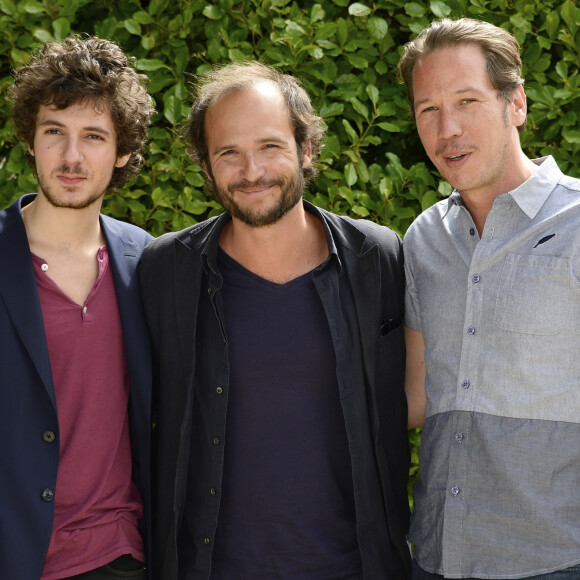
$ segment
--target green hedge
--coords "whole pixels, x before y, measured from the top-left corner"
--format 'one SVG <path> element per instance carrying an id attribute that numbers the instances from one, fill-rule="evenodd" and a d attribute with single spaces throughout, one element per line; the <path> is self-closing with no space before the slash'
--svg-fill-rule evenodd
<path id="1" fill-rule="evenodd" d="M 105 213 L 137 224 L 158 235 L 166 231 L 180 229 L 221 211 L 218 204 L 204 192 L 201 170 L 189 161 L 179 140 L 179 127 L 189 108 L 189 85 L 195 76 L 217 63 L 254 58 L 281 67 L 301 79 L 330 128 L 321 159 L 321 176 L 309 187 L 308 199 L 335 212 L 373 219 L 403 234 L 415 216 L 451 191 L 426 158 L 409 117 L 405 88 L 398 84 L 395 73 L 401 46 L 435 18 L 467 16 L 484 19 L 512 31 L 522 46 L 529 109 L 528 128 L 522 139 L 527 153 L 532 157 L 554 154 L 564 172 L 579 176 L 580 129 L 578 119 L 580 108 L 580 11 L 575 0 L 461 0 L 349 2 L 345 0 L 326 0 L 322 3 L 279 0 L 156 0 L 95 1 L 81 0 L 0 0 L 0 206 L 6 205 L 22 193 L 36 190 L 36 183 L 24 157 L 24 147 L 15 143 L 4 96 L 13 66 L 25 63 L 30 52 L 43 41 L 62 38 L 71 33 L 87 32 L 117 41 L 126 51 L 138 59 L 138 68 L 149 77 L 158 112 L 154 121 L 145 169 L 125 190 L 106 198 Z M 420 432 L 409 433 L 414 457 L 410 482 L 416 478 Z"/>

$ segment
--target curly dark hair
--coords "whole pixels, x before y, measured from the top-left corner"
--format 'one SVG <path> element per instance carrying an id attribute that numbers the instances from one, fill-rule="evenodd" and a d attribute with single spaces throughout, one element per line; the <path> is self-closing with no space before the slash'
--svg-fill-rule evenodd
<path id="1" fill-rule="evenodd" d="M 47 42 L 27 65 L 21 67 L 14 72 L 14 83 L 9 90 L 13 119 L 17 138 L 33 150 L 38 112 L 41 106 L 50 106 L 60 110 L 81 102 L 91 102 L 97 109 L 110 109 L 117 136 L 117 156 L 130 155 L 129 161 L 122 167 L 115 167 L 108 189 L 118 189 L 124 186 L 128 179 L 137 174 L 143 161 L 141 153 L 147 140 L 149 127 L 154 110 L 152 100 L 145 87 L 148 80 L 146 76 L 138 74 L 133 67 L 134 62 L 115 43 L 95 37 L 72 36 L 60 42 Z M 28 162 L 35 168 L 34 158 L 28 152 Z"/>
<path id="2" fill-rule="evenodd" d="M 309 97 L 299 80 L 288 74 L 283 73 L 271 66 L 254 61 L 234 63 L 214 68 L 206 75 L 200 78 L 195 91 L 195 99 L 185 127 L 185 138 L 189 155 L 202 166 L 208 165 L 208 152 L 205 131 L 205 118 L 208 110 L 224 97 L 237 92 L 245 90 L 262 81 L 273 82 L 280 90 L 288 108 L 299 155 L 301 155 L 303 146 L 310 141 L 312 156 L 312 164 L 303 170 L 306 181 L 314 177 L 317 172 L 315 165 L 318 159 L 327 126 L 314 110 Z"/>

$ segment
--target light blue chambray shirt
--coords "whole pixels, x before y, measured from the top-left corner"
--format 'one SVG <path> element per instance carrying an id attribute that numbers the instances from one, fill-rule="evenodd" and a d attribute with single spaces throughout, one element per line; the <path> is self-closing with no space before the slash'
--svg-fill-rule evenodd
<path id="1" fill-rule="evenodd" d="M 404 240 L 407 281 L 407 326 L 423 333 L 425 339 L 427 407 L 420 456 L 420 479 L 415 489 L 415 505 L 410 534 L 420 567 L 450 578 L 472 577 L 493 579 L 524 578 L 580 564 L 580 180 L 564 176 L 551 156 L 535 161 L 540 167 L 520 188 L 496 197 L 480 238 L 458 191 L 426 211 L 411 225 Z"/>

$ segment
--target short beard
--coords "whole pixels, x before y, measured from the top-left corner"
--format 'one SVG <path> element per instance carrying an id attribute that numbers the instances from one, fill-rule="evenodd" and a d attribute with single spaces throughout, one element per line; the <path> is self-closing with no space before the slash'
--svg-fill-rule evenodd
<path id="1" fill-rule="evenodd" d="M 42 179 L 37 173 L 37 178 L 39 183 L 39 187 L 47 201 L 54 207 L 60 208 L 81 210 L 86 208 L 101 200 L 105 194 L 107 190 L 100 192 L 91 192 L 87 197 L 76 200 L 68 198 L 60 198 L 53 194 L 49 187 L 44 184 Z M 78 165 L 72 166 L 64 162 L 57 172 L 86 176 L 85 172 Z M 72 187 L 69 189 L 72 191 Z"/>
<path id="2" fill-rule="evenodd" d="M 257 228 L 271 225 L 276 223 L 298 204 L 302 199 L 305 188 L 305 179 L 300 165 L 293 176 L 287 180 L 283 178 L 271 179 L 262 179 L 255 182 L 240 182 L 229 184 L 225 189 L 218 186 L 212 174 L 210 174 L 210 182 L 212 191 L 224 209 L 234 218 L 251 227 Z M 280 189 L 280 193 L 275 205 L 263 212 L 259 210 L 247 210 L 240 206 L 233 198 L 234 192 L 239 189 L 257 187 L 267 187 L 277 185 Z"/>

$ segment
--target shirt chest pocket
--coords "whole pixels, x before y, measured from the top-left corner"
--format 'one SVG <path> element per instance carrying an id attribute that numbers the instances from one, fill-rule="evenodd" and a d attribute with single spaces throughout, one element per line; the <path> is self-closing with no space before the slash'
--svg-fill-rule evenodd
<path id="1" fill-rule="evenodd" d="M 508 254 L 503 265 L 495 307 L 494 322 L 497 327 L 516 333 L 547 336 L 559 334 L 567 325 L 569 314 L 570 284 L 570 260 L 566 258 L 546 256 Z"/>

